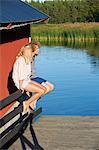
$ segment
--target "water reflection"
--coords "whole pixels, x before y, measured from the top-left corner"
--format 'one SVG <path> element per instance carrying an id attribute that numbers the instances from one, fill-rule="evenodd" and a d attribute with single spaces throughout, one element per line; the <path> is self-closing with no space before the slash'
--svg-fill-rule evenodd
<path id="1" fill-rule="evenodd" d="M 82 42 L 68 41 L 69 42 L 65 41 L 61 41 L 61 42 L 59 41 L 55 42 L 57 41 L 49 41 L 45 42 L 40 42 L 43 44 L 41 45 L 52 46 L 63 46 L 68 48 L 72 48 L 78 50 L 85 51 L 87 53 L 88 59 L 89 60 L 91 65 L 92 65 L 91 67 L 93 68 L 93 72 L 97 73 L 96 72 L 98 71 L 99 73 L 99 43 L 98 41 L 92 42 Z M 90 56 L 92 57 L 89 57 Z"/>

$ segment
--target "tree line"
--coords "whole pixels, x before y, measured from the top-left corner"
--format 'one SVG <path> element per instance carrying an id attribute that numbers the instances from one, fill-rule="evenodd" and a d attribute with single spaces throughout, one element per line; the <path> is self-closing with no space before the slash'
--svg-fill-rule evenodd
<path id="1" fill-rule="evenodd" d="M 51 1 L 39 2 L 39 0 L 36 2 L 32 0 L 30 3 L 33 7 L 35 7 L 44 12 L 48 14 L 50 17 L 49 23 L 60 23 L 73 22 L 71 23 L 80 22 L 99 22 L 99 0 L 55 0 Z"/>

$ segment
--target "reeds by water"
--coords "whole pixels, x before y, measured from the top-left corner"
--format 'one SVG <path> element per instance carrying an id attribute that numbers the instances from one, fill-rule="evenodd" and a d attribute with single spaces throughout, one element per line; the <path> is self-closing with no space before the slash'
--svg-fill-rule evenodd
<path id="1" fill-rule="evenodd" d="M 31 33 L 33 39 L 41 41 L 66 41 L 70 42 L 68 41 L 74 41 L 72 42 L 77 41 L 81 42 L 90 41 L 95 41 L 99 40 L 99 23 L 73 23 L 75 24 L 71 23 L 67 23 L 63 24 L 35 24 L 37 25 L 33 24 L 32 26 Z"/>

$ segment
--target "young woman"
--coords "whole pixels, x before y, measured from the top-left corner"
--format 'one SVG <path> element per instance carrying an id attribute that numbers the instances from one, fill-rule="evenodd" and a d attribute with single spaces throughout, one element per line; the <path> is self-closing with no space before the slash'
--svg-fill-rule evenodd
<path id="1" fill-rule="evenodd" d="M 54 89 L 54 85 L 48 81 L 42 78 L 37 77 L 35 78 L 31 77 L 31 71 L 32 73 L 31 67 L 32 69 L 31 64 L 31 62 L 35 56 L 37 56 L 39 52 L 40 43 L 39 42 L 35 42 L 33 43 L 29 43 L 25 45 L 21 48 L 19 53 L 18 54 L 16 58 L 16 60 L 13 66 L 13 70 L 12 77 L 15 84 L 17 88 L 22 90 L 22 92 L 27 91 L 27 94 L 29 94 L 29 92 L 33 92 L 35 94 L 31 96 L 28 100 L 23 102 L 23 112 L 24 112 L 28 111 L 29 107 L 29 106 L 33 109 L 37 108 L 36 107 L 36 102 L 42 95 L 46 94 Z"/>

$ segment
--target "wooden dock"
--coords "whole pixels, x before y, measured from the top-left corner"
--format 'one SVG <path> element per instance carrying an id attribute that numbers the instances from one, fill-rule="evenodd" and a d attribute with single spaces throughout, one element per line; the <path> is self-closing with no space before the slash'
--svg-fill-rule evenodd
<path id="1" fill-rule="evenodd" d="M 38 120 L 37 122 L 33 123 L 33 129 L 32 133 L 33 133 L 33 140 L 30 133 L 30 131 L 28 127 L 23 135 L 27 138 L 22 137 L 24 142 L 25 140 L 25 144 L 26 145 L 22 144 L 22 139 L 20 140 L 19 138 L 14 144 L 13 143 L 9 149 L 10 150 L 31 150 L 31 143 L 32 143 L 39 143 L 39 146 L 40 144 L 42 150 L 44 149 L 45 150 L 99 150 L 99 117 L 91 117 L 85 116 L 87 117 L 73 116 L 41 116 Z M 39 150 L 36 148 L 34 148 L 34 150 Z M 34 138 L 34 142 L 33 141 Z"/>

